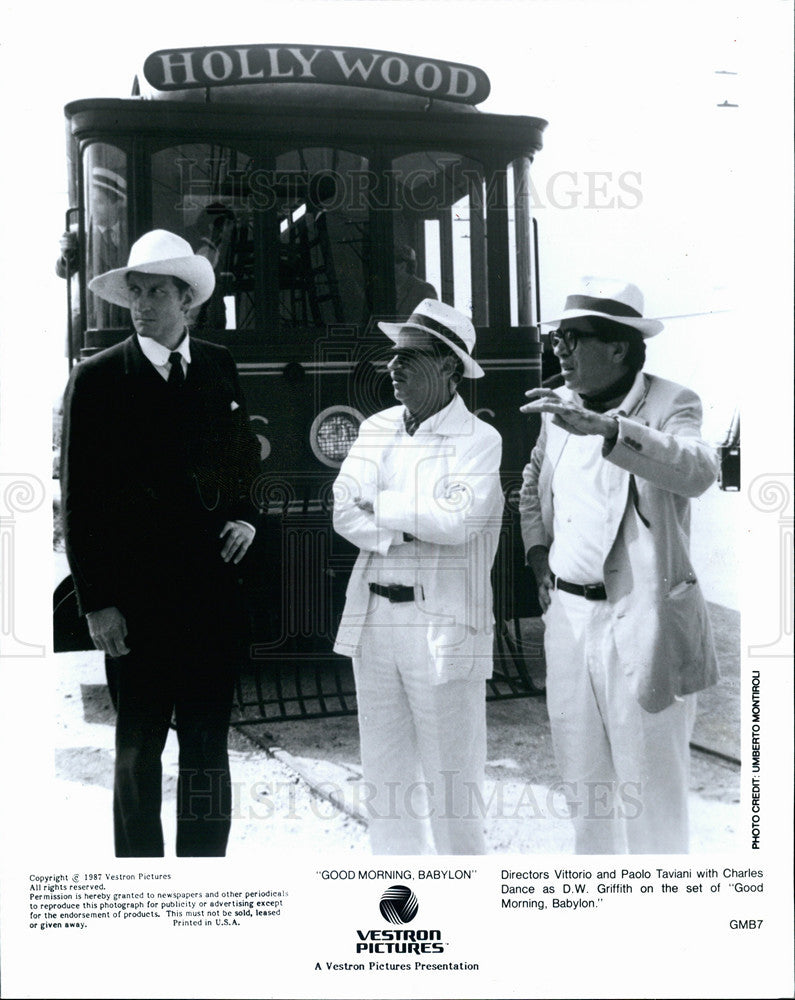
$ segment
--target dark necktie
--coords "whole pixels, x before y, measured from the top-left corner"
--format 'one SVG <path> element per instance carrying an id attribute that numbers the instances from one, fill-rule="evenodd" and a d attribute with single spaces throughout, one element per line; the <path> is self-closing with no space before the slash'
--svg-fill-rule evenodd
<path id="1" fill-rule="evenodd" d="M 419 420 L 407 411 L 404 415 L 404 426 L 409 436 L 413 436 L 421 422 Z"/>
<path id="2" fill-rule="evenodd" d="M 169 357 L 170 371 L 167 379 L 169 386 L 174 387 L 181 386 L 184 382 L 185 378 L 182 365 L 182 355 L 178 352 L 172 352 Z"/>

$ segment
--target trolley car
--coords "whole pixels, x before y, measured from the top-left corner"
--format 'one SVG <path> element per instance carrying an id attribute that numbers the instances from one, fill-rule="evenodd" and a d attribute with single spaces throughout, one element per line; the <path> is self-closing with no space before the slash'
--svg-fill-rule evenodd
<path id="1" fill-rule="evenodd" d="M 502 623 L 537 612 L 523 561 L 515 505 L 520 476 L 532 445 L 532 425 L 517 411 L 523 392 L 541 380 L 541 353 L 537 325 L 537 253 L 531 214 L 529 172 L 547 122 L 537 118 L 480 113 L 475 106 L 489 94 L 489 80 L 477 67 L 371 50 L 285 44 L 159 51 L 148 57 L 128 99 L 86 99 L 66 106 L 70 207 L 67 223 L 76 234 L 80 260 L 69 280 L 69 352 L 71 365 L 129 335 L 126 313 L 93 297 L 87 285 L 97 272 L 125 264 L 129 247 L 144 231 L 160 227 L 182 235 L 215 266 L 215 296 L 192 318 L 196 335 L 227 346 L 237 363 L 263 462 L 256 492 L 264 523 L 244 563 L 253 624 L 251 662 L 244 671 L 238 712 L 242 720 L 351 712 L 354 692 L 345 661 L 330 652 L 355 552 L 331 528 L 331 486 L 363 418 L 394 402 L 385 367 L 387 345 L 375 321 L 403 319 L 430 290 L 472 318 L 477 331 L 477 357 L 487 377 L 461 387 L 469 407 L 500 430 L 504 442 L 505 527 L 494 572 L 497 619 Z M 533 687 L 521 659 L 502 643 L 491 696 L 526 694 Z"/>

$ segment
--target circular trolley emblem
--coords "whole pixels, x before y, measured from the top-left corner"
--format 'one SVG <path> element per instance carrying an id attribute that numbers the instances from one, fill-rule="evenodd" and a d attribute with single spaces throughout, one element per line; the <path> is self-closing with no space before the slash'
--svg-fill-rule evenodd
<path id="1" fill-rule="evenodd" d="M 380 911 L 382 916 L 392 924 L 403 924 L 411 922 L 418 912 L 418 901 L 414 892 L 409 888 L 403 885 L 393 885 L 383 892 L 380 902 Z"/>

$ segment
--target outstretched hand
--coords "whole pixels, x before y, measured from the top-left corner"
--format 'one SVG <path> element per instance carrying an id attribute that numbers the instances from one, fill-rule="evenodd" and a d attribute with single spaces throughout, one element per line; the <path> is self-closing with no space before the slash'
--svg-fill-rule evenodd
<path id="1" fill-rule="evenodd" d="M 521 412 L 526 414 L 541 413 L 549 413 L 553 415 L 553 423 L 570 433 L 580 436 L 593 435 L 600 435 L 609 441 L 616 439 L 618 432 L 618 423 L 615 418 L 589 410 L 574 402 L 562 400 L 553 390 L 542 388 L 528 390 L 525 395 L 530 401 L 519 408 Z"/>

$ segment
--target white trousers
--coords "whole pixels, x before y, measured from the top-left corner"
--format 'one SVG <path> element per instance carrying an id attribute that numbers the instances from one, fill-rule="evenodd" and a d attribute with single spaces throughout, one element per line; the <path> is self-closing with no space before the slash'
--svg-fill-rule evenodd
<path id="1" fill-rule="evenodd" d="M 480 678 L 432 684 L 427 635 L 427 619 L 412 602 L 391 604 L 386 598 L 372 595 L 359 658 L 354 659 L 363 773 L 371 846 L 374 854 L 485 854 L 482 788 L 486 753 L 485 681 Z"/>
<path id="2" fill-rule="evenodd" d="M 574 829 L 577 854 L 656 853 L 688 853 L 689 742 L 695 717 L 696 695 L 688 695 L 658 713 L 648 713 L 636 701 L 618 657 L 607 601 L 592 601 L 556 590 L 544 618 L 547 673 L 547 701 L 554 748 Z"/>

